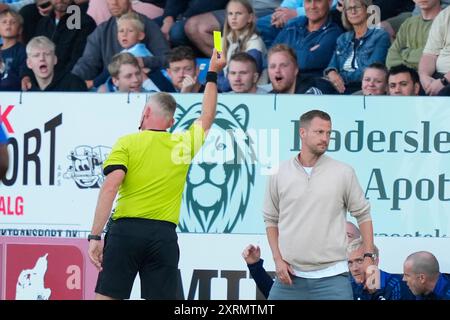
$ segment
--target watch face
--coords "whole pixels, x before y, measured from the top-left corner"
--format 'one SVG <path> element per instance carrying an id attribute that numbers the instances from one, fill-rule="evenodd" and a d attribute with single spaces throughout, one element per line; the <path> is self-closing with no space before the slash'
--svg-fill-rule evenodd
<path id="1" fill-rule="evenodd" d="M 377 259 L 375 258 L 377 257 L 375 253 L 366 253 L 365 252 L 364 257 L 368 257 L 373 259 Z"/>

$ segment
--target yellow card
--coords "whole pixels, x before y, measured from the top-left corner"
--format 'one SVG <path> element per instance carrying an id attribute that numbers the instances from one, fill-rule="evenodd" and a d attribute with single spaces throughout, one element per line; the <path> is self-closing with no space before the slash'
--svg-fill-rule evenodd
<path id="1" fill-rule="evenodd" d="M 222 45 L 221 32 L 219 31 L 213 31 L 214 43 L 214 47 L 218 53 L 222 52 Z"/>

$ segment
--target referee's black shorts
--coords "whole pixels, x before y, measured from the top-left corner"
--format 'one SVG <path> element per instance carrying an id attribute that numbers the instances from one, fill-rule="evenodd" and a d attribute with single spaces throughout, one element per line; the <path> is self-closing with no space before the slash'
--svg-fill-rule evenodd
<path id="1" fill-rule="evenodd" d="M 141 299 L 176 299 L 178 275 L 179 249 L 177 241 L 176 225 L 171 222 L 136 218 L 121 218 L 113 222 L 105 237 L 105 244 L 103 254 L 102 270 L 99 274 L 95 291 L 100 294 L 117 299 L 128 299 L 137 273 L 139 273 L 141 286 Z"/>

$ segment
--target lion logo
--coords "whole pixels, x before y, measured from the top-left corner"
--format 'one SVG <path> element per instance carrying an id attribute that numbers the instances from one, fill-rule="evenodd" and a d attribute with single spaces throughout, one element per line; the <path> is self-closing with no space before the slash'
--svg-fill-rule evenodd
<path id="1" fill-rule="evenodd" d="M 251 140 L 246 134 L 247 127 L 249 122 L 249 111 L 247 106 L 242 104 L 232 110 L 223 104 L 218 104 L 216 119 L 208 134 L 205 143 L 194 158 L 188 172 L 186 185 L 183 195 L 183 207 L 178 230 L 182 232 L 224 233 L 231 233 L 238 222 L 244 217 L 255 178 L 255 163 L 256 157 Z M 187 109 L 177 106 L 176 123 L 171 131 L 174 132 L 187 129 L 199 116 L 201 112 L 201 104 L 197 103 Z"/>
<path id="2" fill-rule="evenodd" d="M 106 160 L 111 151 L 111 147 L 101 146 L 90 147 L 92 146 L 81 145 L 76 147 L 67 157 L 72 163 L 64 174 L 64 178 L 69 179 L 73 179 L 76 185 L 81 189 L 90 188 L 98 188 L 102 185 L 105 178 L 102 171 L 103 162 Z"/>

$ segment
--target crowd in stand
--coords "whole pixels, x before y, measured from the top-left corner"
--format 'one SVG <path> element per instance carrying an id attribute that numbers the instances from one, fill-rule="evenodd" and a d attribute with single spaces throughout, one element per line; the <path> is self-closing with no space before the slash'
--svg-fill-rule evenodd
<path id="1" fill-rule="evenodd" d="M 201 61 L 212 54 L 214 30 L 222 30 L 222 47 L 228 64 L 219 76 L 218 83 L 219 92 L 252 93 L 354 94 L 367 95 L 439 95 L 450 96 L 450 8 L 446 8 L 450 1 L 444 0 L 224 0 L 217 1 L 189 0 L 0 0 L 0 91 L 84 91 L 115 92 L 202 92 L 204 88 L 203 72 L 207 69 Z"/>

